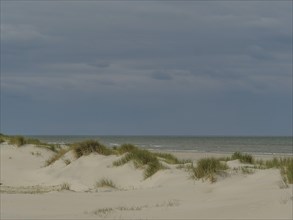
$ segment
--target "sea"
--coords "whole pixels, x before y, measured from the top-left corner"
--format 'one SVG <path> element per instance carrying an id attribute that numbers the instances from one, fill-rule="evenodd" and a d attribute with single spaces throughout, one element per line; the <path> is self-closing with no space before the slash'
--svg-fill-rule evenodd
<path id="1" fill-rule="evenodd" d="M 154 149 L 168 151 L 178 151 L 201 152 L 228 153 L 238 152 L 260 154 L 286 154 L 293 155 L 293 136 L 267 136 L 263 137 L 255 136 L 239 136 L 241 137 L 233 136 L 81 136 L 77 135 L 73 136 L 66 135 L 68 136 L 31 136 L 29 137 L 37 138 L 43 142 L 59 144 L 65 144 L 87 140 L 91 139 L 96 140 L 105 145 L 111 147 L 116 146 L 120 146 L 121 144 L 128 143 L 147 149 Z"/>

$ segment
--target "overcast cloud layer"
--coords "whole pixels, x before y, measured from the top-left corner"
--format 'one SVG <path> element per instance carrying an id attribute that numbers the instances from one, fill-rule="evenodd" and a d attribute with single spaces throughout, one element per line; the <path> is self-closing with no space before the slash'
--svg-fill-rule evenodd
<path id="1" fill-rule="evenodd" d="M 173 2 L 144 2 L 135 2 L 51 1 L 24 1 L 1 1 L 1 132 L 15 134 L 58 134 L 183 135 L 292 135 L 292 1 L 261 2 L 252 1 L 246 2 Z"/>

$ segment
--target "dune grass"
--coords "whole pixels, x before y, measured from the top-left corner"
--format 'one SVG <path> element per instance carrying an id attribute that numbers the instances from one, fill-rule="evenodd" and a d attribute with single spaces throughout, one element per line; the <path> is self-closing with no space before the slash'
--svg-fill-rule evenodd
<path id="1" fill-rule="evenodd" d="M 204 179 L 202 180 L 208 179 L 212 182 L 215 182 L 216 180 L 216 174 L 227 169 L 228 169 L 228 167 L 225 162 L 223 162 L 218 159 L 211 157 L 209 158 L 204 158 L 199 160 L 196 167 L 192 167 L 191 171 L 192 173 L 192 177 L 195 179 Z"/>
<path id="2" fill-rule="evenodd" d="M 74 153 L 76 158 L 80 158 L 79 157 L 88 155 L 92 153 L 97 153 L 103 155 L 109 155 L 114 154 L 116 153 L 112 150 L 101 144 L 97 141 L 91 140 L 87 140 L 82 142 L 76 143 L 72 145 L 72 149 Z"/>
<path id="3" fill-rule="evenodd" d="M 114 167 L 115 166 L 120 166 L 125 164 L 129 162 L 129 161 L 133 161 L 134 164 L 136 168 L 145 168 L 144 173 L 144 178 L 146 179 L 155 174 L 159 170 L 164 168 L 162 164 L 160 162 L 156 154 L 151 152 L 147 150 L 138 148 L 132 145 L 122 145 L 121 147 L 116 150 L 119 152 L 126 152 L 126 153 L 122 158 L 118 160 L 113 162 Z"/>
<path id="4" fill-rule="evenodd" d="M 56 161 L 63 157 L 70 149 L 71 151 L 71 148 L 64 149 L 64 148 L 60 150 L 45 162 L 45 166 L 48 166 L 52 164 Z"/>
<path id="5" fill-rule="evenodd" d="M 98 215 L 100 217 L 104 218 L 114 211 L 114 209 L 112 208 L 100 208 L 102 209 L 98 209 L 93 212 L 93 214 Z"/>
<path id="6" fill-rule="evenodd" d="M 286 180 L 289 184 L 293 184 L 293 158 L 291 158 L 290 161 L 287 162 L 284 166 L 283 170 L 283 174 L 286 178 Z M 282 169 L 281 172 L 282 174 Z"/>
<path id="7" fill-rule="evenodd" d="M 117 189 L 117 187 L 112 180 L 105 178 L 102 179 L 97 182 L 96 182 L 95 186 L 96 188 L 103 187 L 108 187 L 112 188 Z"/>
<path id="8" fill-rule="evenodd" d="M 241 163 L 245 163 L 254 164 L 254 168 L 259 169 L 266 169 L 275 168 L 280 169 L 280 172 L 284 182 L 287 184 L 293 184 L 293 158 L 278 158 L 274 157 L 273 159 L 269 160 L 264 160 L 266 161 L 259 159 L 260 160 L 255 160 L 253 156 L 249 154 L 243 154 L 239 152 L 235 152 L 232 156 L 231 159 L 239 159 Z M 248 173 L 248 172 L 252 173 L 251 169 L 250 171 L 243 169 L 244 173 Z"/>
<path id="9" fill-rule="evenodd" d="M 250 167 L 243 166 L 240 168 L 242 173 L 245 174 L 252 174 L 256 171 L 254 169 Z"/>
<path id="10" fill-rule="evenodd" d="M 118 154 L 122 154 L 126 153 L 131 152 L 138 149 L 139 148 L 131 144 L 122 144 L 120 147 L 116 148 L 116 152 L 117 150 Z"/>
<path id="11" fill-rule="evenodd" d="M 293 184 L 293 158 L 276 158 L 276 157 L 271 160 L 263 161 L 260 160 L 257 162 L 266 168 L 276 168 L 280 169 L 281 173 L 282 176 L 285 183 Z"/>
<path id="12" fill-rule="evenodd" d="M 38 147 L 48 149 L 56 153 L 46 161 L 46 166 L 53 164 L 57 160 L 63 157 L 68 151 L 72 150 L 76 158 L 93 153 L 97 153 L 103 155 L 124 155 L 118 160 L 113 162 L 113 166 L 120 166 L 131 161 L 132 161 L 137 168 L 144 168 L 144 177 L 145 179 L 153 175 L 159 170 L 164 168 L 160 161 L 163 161 L 169 164 L 178 164 L 178 168 L 182 168 L 192 171 L 193 178 L 198 179 L 209 179 L 213 182 L 216 178 L 216 174 L 227 169 L 229 167 L 222 161 L 226 161 L 238 159 L 243 163 L 253 164 L 255 168 L 262 169 L 275 168 L 279 168 L 283 179 L 285 183 L 293 184 L 293 158 L 274 158 L 271 160 L 255 160 L 252 155 L 239 152 L 233 153 L 231 157 L 215 158 L 205 158 L 199 160 L 196 167 L 192 165 L 185 167 L 186 163 L 193 163 L 189 160 L 180 160 L 173 155 L 168 153 L 154 153 L 131 144 L 124 144 L 119 147 L 112 148 L 108 148 L 97 141 L 91 140 L 87 140 L 82 142 L 71 144 L 69 148 L 65 149 L 61 149 L 60 145 L 44 143 L 37 139 L 24 137 L 19 135 L 15 136 L 11 136 L 0 134 L 0 143 L 5 142 L 19 147 L 28 144 L 32 144 Z M 251 173 L 252 170 L 244 168 L 242 173 Z M 69 164 L 70 160 L 66 160 L 65 163 Z"/>
<path id="13" fill-rule="evenodd" d="M 7 136 L 1 133 L 0 134 L 0 144 L 4 142 L 6 142 L 6 138 Z"/>
<path id="14" fill-rule="evenodd" d="M 23 136 L 13 136 L 8 139 L 8 143 L 12 145 L 17 145 L 15 146 L 19 147 L 23 145 L 26 144 L 25 139 Z"/>
<path id="15" fill-rule="evenodd" d="M 239 162 L 252 164 L 254 163 L 254 159 L 252 155 L 248 154 L 244 154 L 239 152 L 235 152 L 231 157 L 232 161 L 233 160 L 239 159 L 241 161 Z"/>
<path id="16" fill-rule="evenodd" d="M 81 156 L 85 156 L 90 154 L 93 153 L 97 153 L 103 155 L 109 155 L 114 154 L 116 153 L 112 150 L 101 144 L 97 141 L 91 140 L 87 140 L 85 141 L 71 144 L 71 146 L 69 148 L 65 149 L 66 148 L 61 149 L 55 154 L 50 158 L 47 160 L 45 166 L 48 166 L 52 164 L 56 161 L 63 157 L 63 155 L 72 150 L 76 159 L 80 158 Z M 64 160 L 65 164 L 67 165 L 71 162 L 68 160 Z"/>
<path id="17" fill-rule="evenodd" d="M 18 147 L 20 147 L 27 144 L 31 144 L 37 146 L 35 147 L 44 148 L 50 150 L 54 152 L 58 152 L 61 147 L 57 144 L 52 144 L 41 142 L 40 140 L 33 138 L 27 138 L 23 136 L 18 135 L 14 136 L 10 136 L 1 134 L 0 136 L 0 140 L 3 142 L 7 142 L 8 144 L 15 145 Z M 0 142 L 1 144 L 1 141 Z"/>
<path id="18" fill-rule="evenodd" d="M 171 154 L 167 153 L 154 153 L 154 155 L 158 157 L 163 159 L 166 163 L 171 164 L 180 164 L 182 163 L 178 158 Z"/>
<path id="19" fill-rule="evenodd" d="M 156 156 L 152 153 L 149 151 L 144 149 L 140 149 L 136 147 L 131 150 L 125 152 L 128 152 L 119 160 L 113 162 L 114 167 L 115 166 L 118 166 L 123 165 L 131 160 L 133 160 L 134 161 L 136 166 L 139 167 L 140 167 L 156 160 L 158 160 Z M 118 147 L 118 151 L 119 153 L 119 149 Z"/>
<path id="20" fill-rule="evenodd" d="M 64 159 L 66 160 L 63 160 L 66 165 L 68 165 L 72 162 L 68 159 Z"/>
<path id="21" fill-rule="evenodd" d="M 36 145 L 36 147 L 45 148 L 46 148 L 52 151 L 57 153 L 58 151 L 62 149 L 60 145 L 58 144 L 43 144 L 41 145 Z"/>
<path id="22" fill-rule="evenodd" d="M 70 190 L 70 184 L 66 182 L 65 181 L 62 185 L 61 183 L 60 190 L 61 191 L 66 190 Z"/>
<path id="23" fill-rule="evenodd" d="M 150 177 L 156 173 L 158 171 L 162 169 L 166 169 L 165 168 L 158 160 L 154 160 L 154 161 L 148 163 L 147 166 L 147 167 L 144 172 L 144 178 L 146 179 Z"/>
<path id="24" fill-rule="evenodd" d="M 36 147 L 49 149 L 50 150 L 54 152 L 58 152 L 61 148 L 59 144 L 53 144 L 41 142 L 40 140 L 33 138 L 25 138 L 25 144 L 31 144 L 36 146 Z"/>

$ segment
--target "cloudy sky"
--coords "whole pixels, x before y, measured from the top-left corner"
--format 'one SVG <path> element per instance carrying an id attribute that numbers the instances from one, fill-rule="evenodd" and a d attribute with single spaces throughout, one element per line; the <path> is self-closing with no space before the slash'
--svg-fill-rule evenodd
<path id="1" fill-rule="evenodd" d="M 101 135 L 292 135 L 292 1 L 242 1 L 238 2 L 224 1 L 177 1 L 109 1 L 1 1 L 1 133 L 12 134 L 78 134 Z"/>

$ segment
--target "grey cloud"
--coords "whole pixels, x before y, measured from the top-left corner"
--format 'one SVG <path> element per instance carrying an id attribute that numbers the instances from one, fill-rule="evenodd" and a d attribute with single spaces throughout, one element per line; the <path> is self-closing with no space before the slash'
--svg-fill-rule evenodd
<path id="1" fill-rule="evenodd" d="M 154 71 L 156 72 L 152 73 L 151 77 L 154 79 L 159 80 L 172 80 L 172 76 L 169 74 L 165 72 L 159 71 Z"/>
<path id="2" fill-rule="evenodd" d="M 96 67 L 101 68 L 106 68 L 110 67 L 111 63 L 107 61 L 93 61 L 95 62 L 90 62 L 89 64 Z"/>
<path id="3" fill-rule="evenodd" d="M 150 107 L 155 96 L 157 104 L 168 98 L 170 103 L 188 100 L 180 106 L 189 106 L 195 110 L 194 99 L 207 99 L 216 95 L 243 94 L 244 99 L 249 100 L 260 94 L 260 99 L 280 96 L 291 97 L 292 81 L 292 14 L 290 2 L 227 2 L 223 1 L 211 2 L 151 2 L 136 2 L 126 3 L 91 1 L 85 3 L 61 1 L 35 1 L 31 2 L 5 1 L 1 4 L 1 87 L 9 107 L 10 97 L 15 97 L 19 94 L 41 102 L 47 100 L 54 104 L 56 98 L 65 104 L 69 100 L 78 99 L 77 106 L 84 100 L 104 100 L 105 109 L 115 107 L 114 101 L 121 104 L 123 100 L 125 106 L 135 103 L 142 109 L 148 108 L 141 100 L 149 100 Z M 106 126 L 111 117 L 105 117 Z M 166 108 L 161 106 L 160 111 L 165 112 Z M 146 109 L 142 115 L 148 118 Z M 183 111 L 178 113 L 178 115 L 184 115 Z M 225 103 L 229 103 L 228 97 Z"/>
<path id="4" fill-rule="evenodd" d="M 45 35 L 40 33 L 34 26 L 30 25 L 19 24 L 19 25 L 18 25 L 5 24 L 1 25 L 1 41 L 2 39 L 4 43 L 8 42 L 17 43 L 23 43 L 35 41 L 40 40 L 44 40 L 48 37 Z"/>
<path id="5" fill-rule="evenodd" d="M 253 58 L 260 60 L 273 60 L 274 58 L 274 57 L 270 52 L 265 50 L 261 47 L 256 45 L 251 45 L 248 49 L 248 55 L 249 55 Z"/>
<path id="6" fill-rule="evenodd" d="M 43 70 L 42 71 L 54 73 L 70 73 L 68 74 L 78 73 L 82 74 L 89 73 L 96 73 L 98 70 L 98 68 L 94 66 L 90 65 L 86 63 L 54 63 L 50 64 L 44 64 L 39 67 Z"/>

